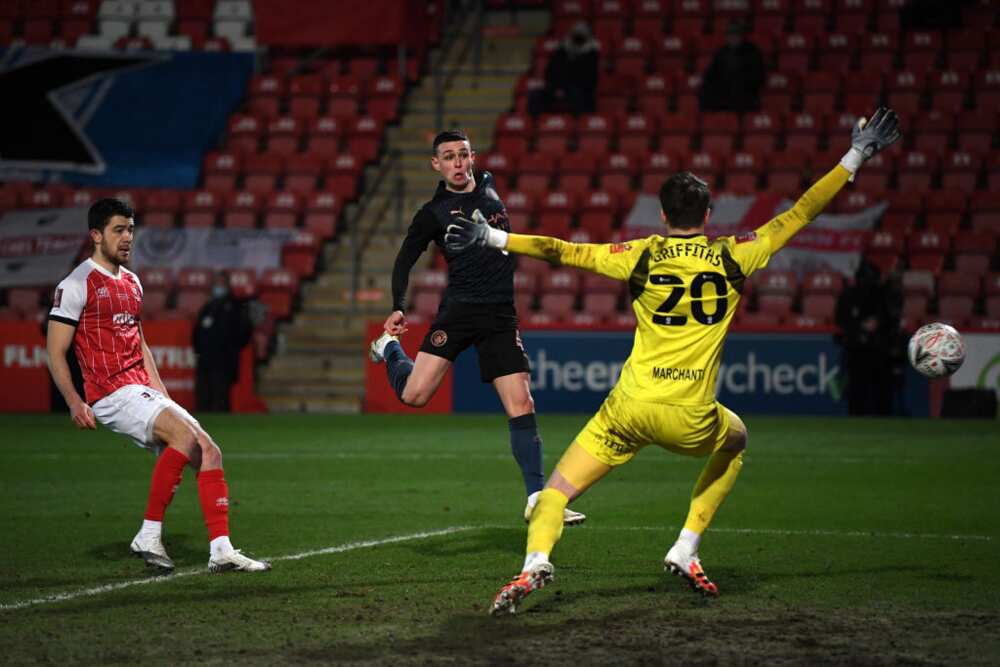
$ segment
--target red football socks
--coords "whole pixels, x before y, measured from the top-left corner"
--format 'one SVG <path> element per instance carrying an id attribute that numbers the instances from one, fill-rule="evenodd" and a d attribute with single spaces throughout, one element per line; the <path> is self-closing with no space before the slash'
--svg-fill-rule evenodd
<path id="1" fill-rule="evenodd" d="M 175 492 L 181 481 L 184 467 L 189 461 L 188 457 L 176 449 L 167 447 L 158 458 L 152 474 L 147 506 L 144 519 L 162 522 L 167 507 L 172 500 Z"/>
<path id="2" fill-rule="evenodd" d="M 229 534 L 228 525 L 228 512 L 229 508 L 228 489 L 222 469 L 215 469 L 199 472 L 197 476 L 199 498 L 210 541 Z"/>

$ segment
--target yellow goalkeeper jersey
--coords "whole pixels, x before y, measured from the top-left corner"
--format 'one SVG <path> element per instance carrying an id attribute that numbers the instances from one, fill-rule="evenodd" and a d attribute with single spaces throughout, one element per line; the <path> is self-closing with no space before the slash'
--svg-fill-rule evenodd
<path id="1" fill-rule="evenodd" d="M 615 244 L 576 244 L 549 237 L 509 234 L 506 249 L 546 260 L 553 264 L 581 268 L 619 280 L 627 281 L 637 322 L 632 351 L 623 368 L 616 390 L 640 400 L 692 406 L 714 401 L 716 380 L 724 341 L 748 276 L 766 266 L 771 255 L 783 246 L 792 235 L 814 218 L 846 182 L 850 172 L 839 165 L 805 193 L 793 207 L 753 232 L 710 240 L 704 234 L 656 236 Z"/>

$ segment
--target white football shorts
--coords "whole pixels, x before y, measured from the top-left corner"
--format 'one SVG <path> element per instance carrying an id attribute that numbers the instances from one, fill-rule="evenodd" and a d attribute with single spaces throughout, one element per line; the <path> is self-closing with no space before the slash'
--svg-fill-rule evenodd
<path id="1" fill-rule="evenodd" d="M 164 409 L 169 408 L 200 430 L 200 423 L 181 406 L 168 397 L 153 388 L 144 385 L 132 384 L 120 388 L 96 402 L 92 407 L 96 419 L 112 431 L 128 436 L 140 447 L 159 453 L 164 444 L 156 439 L 153 432 L 156 419 Z"/>

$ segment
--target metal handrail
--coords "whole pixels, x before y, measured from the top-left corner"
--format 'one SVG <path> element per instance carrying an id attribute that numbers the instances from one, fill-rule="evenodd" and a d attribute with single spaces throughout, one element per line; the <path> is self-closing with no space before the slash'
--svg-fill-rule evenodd
<path id="1" fill-rule="evenodd" d="M 351 266 L 351 303 L 352 311 L 358 312 L 358 294 L 360 283 L 362 257 L 376 231 L 380 228 L 382 216 L 392 202 L 392 198 L 387 199 L 379 213 L 378 222 L 367 230 L 361 230 L 361 221 L 367 212 L 376 194 L 389 174 L 397 167 L 401 160 L 399 151 L 392 151 L 381 164 L 378 172 L 359 200 L 359 204 L 348 224 L 350 232 Z M 396 199 L 401 200 L 404 195 L 401 185 L 401 176 L 396 181 Z M 403 206 L 402 201 L 397 201 L 397 217 L 401 214 Z M 401 222 L 397 219 L 397 226 L 401 226 Z M 401 175 L 401 171 L 397 170 L 397 174 Z"/>

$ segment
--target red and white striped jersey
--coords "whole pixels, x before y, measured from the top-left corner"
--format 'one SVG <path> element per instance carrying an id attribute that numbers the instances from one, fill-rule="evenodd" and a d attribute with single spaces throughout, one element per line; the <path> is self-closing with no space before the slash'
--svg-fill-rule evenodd
<path id="1" fill-rule="evenodd" d="M 92 404 L 123 386 L 137 384 L 149 386 L 150 382 L 144 366 L 140 322 L 143 289 L 137 275 L 121 266 L 117 277 L 88 257 L 57 286 L 49 319 L 75 326 L 74 349 L 84 377 L 85 401 Z"/>

